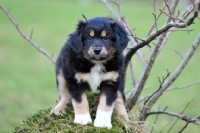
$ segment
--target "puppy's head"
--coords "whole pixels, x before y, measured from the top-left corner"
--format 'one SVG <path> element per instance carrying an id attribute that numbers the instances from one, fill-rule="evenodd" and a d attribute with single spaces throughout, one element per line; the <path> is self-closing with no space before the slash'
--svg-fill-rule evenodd
<path id="1" fill-rule="evenodd" d="M 82 52 L 84 57 L 90 60 L 95 61 L 104 61 L 108 60 L 112 57 L 117 53 L 121 53 L 126 47 L 128 43 L 128 40 L 127 35 L 122 26 L 113 20 L 106 18 L 100 17 L 96 17 L 98 18 L 93 18 L 85 22 L 81 21 L 79 23 L 77 29 L 71 36 L 70 41 L 71 39 L 72 48 L 73 48 L 75 52 L 80 53 Z"/>

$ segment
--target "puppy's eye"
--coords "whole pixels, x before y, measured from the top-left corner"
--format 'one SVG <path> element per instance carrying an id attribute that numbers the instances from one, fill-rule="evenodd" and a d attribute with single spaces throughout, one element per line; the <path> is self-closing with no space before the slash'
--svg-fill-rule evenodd
<path id="1" fill-rule="evenodd" d="M 92 40 L 93 38 L 94 37 L 88 36 L 87 35 L 87 40 Z"/>
<path id="2" fill-rule="evenodd" d="M 106 41 L 110 39 L 109 38 L 108 36 L 104 36 L 106 37 L 102 37 L 104 38 L 102 39 Z"/>

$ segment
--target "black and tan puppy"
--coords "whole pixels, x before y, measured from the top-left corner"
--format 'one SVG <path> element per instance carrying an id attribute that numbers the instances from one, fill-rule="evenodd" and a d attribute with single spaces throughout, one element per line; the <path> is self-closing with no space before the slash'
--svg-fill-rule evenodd
<path id="1" fill-rule="evenodd" d="M 112 128 L 111 117 L 114 109 L 118 113 L 127 117 L 126 110 L 124 104 L 125 99 L 124 92 L 124 83 L 122 79 L 122 72 L 124 68 L 124 60 L 123 51 L 126 47 L 128 43 L 127 35 L 123 28 L 118 23 L 113 20 L 107 18 L 101 17 L 97 17 L 91 19 L 84 22 L 80 21 L 75 32 L 69 36 L 68 40 L 63 47 L 58 58 L 56 62 L 56 69 L 57 85 L 59 93 L 60 99 L 59 103 L 56 106 L 51 112 L 57 114 L 64 111 L 68 103 L 72 102 L 75 114 L 74 122 L 84 125 L 93 122 L 89 113 L 89 104 L 87 100 L 86 93 L 89 91 L 96 92 L 94 91 L 100 90 L 100 100 L 96 114 L 96 118 L 94 121 L 94 127 L 103 127 Z"/>

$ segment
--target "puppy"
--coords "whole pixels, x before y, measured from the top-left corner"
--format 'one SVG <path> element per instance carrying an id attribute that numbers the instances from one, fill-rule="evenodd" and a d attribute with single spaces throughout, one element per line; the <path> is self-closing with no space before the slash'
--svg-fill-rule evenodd
<path id="1" fill-rule="evenodd" d="M 53 113 L 58 114 L 65 111 L 68 103 L 72 102 L 75 114 L 74 123 L 85 125 L 92 122 L 91 117 L 89 113 L 89 105 L 86 94 L 89 91 L 94 92 L 100 89 L 100 98 L 96 114 L 96 118 L 94 121 L 94 127 L 105 127 L 109 129 L 112 128 L 111 119 L 112 114 L 114 109 L 118 114 L 125 116 L 123 117 L 127 118 L 128 116 L 125 107 L 124 83 L 123 78 L 124 60 L 123 51 L 126 47 L 129 41 L 126 33 L 121 25 L 114 20 L 102 17 L 98 17 L 88 20 L 78 22 L 77 28 L 75 32 L 69 35 L 69 38 L 62 48 L 59 56 L 56 62 L 56 78 L 57 86 L 59 93 L 60 100 L 56 107 L 50 112 Z"/>

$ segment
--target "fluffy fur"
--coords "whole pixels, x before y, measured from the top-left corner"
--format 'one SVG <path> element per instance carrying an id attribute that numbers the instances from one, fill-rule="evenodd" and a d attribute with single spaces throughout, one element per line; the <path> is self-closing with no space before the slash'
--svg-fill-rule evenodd
<path id="1" fill-rule="evenodd" d="M 75 116 L 74 122 L 80 124 L 85 125 L 92 122 L 91 117 L 89 113 L 89 104 L 87 100 L 86 93 L 89 91 L 95 92 L 94 91 L 100 90 L 100 100 L 97 111 L 96 118 L 93 125 L 97 127 L 101 127 L 112 128 L 111 119 L 113 110 L 127 118 L 128 118 L 124 104 L 125 99 L 124 90 L 124 82 L 122 78 L 123 77 L 124 61 L 123 51 L 126 47 L 128 43 L 127 35 L 122 26 L 115 21 L 114 20 L 102 17 L 97 17 L 86 21 L 81 21 L 78 23 L 76 31 L 69 36 L 69 38 L 62 48 L 59 56 L 56 62 L 56 75 L 57 87 L 59 92 L 60 100 L 56 107 L 50 112 L 52 113 L 59 114 L 60 112 L 64 112 L 67 104 L 71 102 L 74 108 Z"/>

